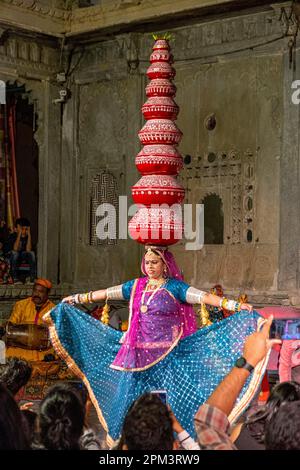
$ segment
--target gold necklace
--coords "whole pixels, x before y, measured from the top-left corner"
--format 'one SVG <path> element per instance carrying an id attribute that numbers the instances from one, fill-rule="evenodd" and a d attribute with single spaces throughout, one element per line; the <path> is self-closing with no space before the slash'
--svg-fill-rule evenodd
<path id="1" fill-rule="evenodd" d="M 144 301 L 145 303 L 145 296 L 147 289 L 148 284 L 151 280 L 148 281 L 147 286 L 146 286 L 142 295 L 141 302 L 140 311 L 143 313 L 147 313 L 149 304 L 156 293 L 166 281 L 166 279 L 164 279 L 157 285 L 156 283 L 156 287 L 155 289 L 149 297 L 145 305 Z"/>
<path id="2" fill-rule="evenodd" d="M 165 283 L 165 279 L 163 278 L 161 279 L 150 279 L 148 280 L 146 288 L 154 289 L 159 286 L 163 285 Z"/>

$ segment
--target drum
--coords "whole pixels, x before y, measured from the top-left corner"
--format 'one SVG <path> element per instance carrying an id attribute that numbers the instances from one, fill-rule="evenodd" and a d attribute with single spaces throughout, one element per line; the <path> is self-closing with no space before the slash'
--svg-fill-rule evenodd
<path id="1" fill-rule="evenodd" d="M 21 348 L 26 349 L 43 351 L 51 348 L 51 343 L 49 337 L 48 328 L 44 326 L 40 325 L 30 324 L 17 324 L 7 323 L 6 328 L 6 345 L 8 346 Z"/>

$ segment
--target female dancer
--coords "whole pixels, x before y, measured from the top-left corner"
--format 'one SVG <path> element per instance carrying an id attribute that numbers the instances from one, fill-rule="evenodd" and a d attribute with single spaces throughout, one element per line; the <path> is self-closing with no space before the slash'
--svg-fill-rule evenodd
<path id="1" fill-rule="evenodd" d="M 115 439 L 119 437 L 124 416 L 131 403 L 144 392 L 159 389 L 167 389 L 169 403 L 182 426 L 193 435 L 193 417 L 199 406 L 210 394 L 230 369 L 241 352 L 245 337 L 257 329 L 258 316 L 249 304 L 241 304 L 195 289 L 184 282 L 172 254 L 162 247 L 146 247 L 147 250 L 142 262 L 142 271 L 145 276 L 108 289 L 70 296 L 43 318 L 49 323 L 51 339 L 55 348 L 76 374 L 82 378 L 87 386 L 101 421 L 111 437 Z M 125 335 L 106 326 L 75 308 L 67 305 L 100 301 L 107 299 L 124 299 L 130 301 L 129 327 Z M 197 331 L 194 311 L 190 304 L 202 303 L 222 307 L 237 313 L 223 321 Z M 244 387 L 239 400 L 239 414 L 248 404 L 259 384 L 264 365 L 260 365 Z"/>

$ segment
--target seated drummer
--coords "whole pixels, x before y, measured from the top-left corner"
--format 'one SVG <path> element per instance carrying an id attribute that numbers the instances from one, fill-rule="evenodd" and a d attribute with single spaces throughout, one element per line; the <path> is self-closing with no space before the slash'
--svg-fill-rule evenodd
<path id="1" fill-rule="evenodd" d="M 51 282 L 46 279 L 37 279 L 34 284 L 32 294 L 32 296 L 23 300 L 19 301 L 14 305 L 12 313 L 8 321 L 14 324 L 32 324 L 45 326 L 42 320 L 43 315 L 55 306 L 55 304 L 49 300 L 48 296 L 52 286 Z M 25 349 L 18 347 L 8 347 L 6 351 L 6 357 L 21 357 L 29 361 L 43 361 L 45 356 L 50 354 L 54 356 L 53 359 L 56 357 L 53 349 L 43 350 L 44 351 Z"/>

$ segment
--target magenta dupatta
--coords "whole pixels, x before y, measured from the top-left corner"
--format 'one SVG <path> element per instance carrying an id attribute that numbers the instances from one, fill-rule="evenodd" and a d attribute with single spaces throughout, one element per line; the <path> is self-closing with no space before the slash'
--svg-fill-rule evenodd
<path id="1" fill-rule="evenodd" d="M 149 278 L 145 277 L 136 280 L 133 286 L 130 299 L 130 312 L 128 330 L 123 337 L 122 345 L 115 359 L 110 367 L 119 370 L 140 371 L 145 370 L 163 359 L 177 344 L 180 338 L 194 333 L 197 329 L 195 314 L 193 308 L 186 304 L 181 304 L 168 289 L 167 286 L 159 289 L 148 304 L 148 309 L 147 313 L 141 313 L 140 309 L 142 300 L 142 296 Z M 163 258 L 170 274 L 177 279 L 182 279 L 172 254 L 167 251 Z M 148 300 L 152 292 L 146 292 L 144 302 Z M 141 269 L 144 270 L 143 264 Z"/>

